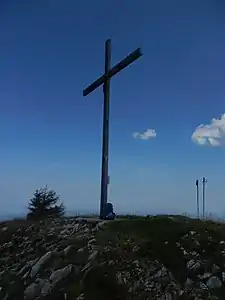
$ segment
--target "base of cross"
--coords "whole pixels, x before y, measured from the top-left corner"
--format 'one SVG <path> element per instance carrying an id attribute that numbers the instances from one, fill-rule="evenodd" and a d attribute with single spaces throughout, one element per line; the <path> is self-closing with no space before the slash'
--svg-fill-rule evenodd
<path id="1" fill-rule="evenodd" d="M 106 203 L 104 211 L 104 216 L 99 218 L 102 218 L 100 219 L 107 220 L 114 220 L 116 216 L 113 210 L 113 206 L 112 203 Z"/>

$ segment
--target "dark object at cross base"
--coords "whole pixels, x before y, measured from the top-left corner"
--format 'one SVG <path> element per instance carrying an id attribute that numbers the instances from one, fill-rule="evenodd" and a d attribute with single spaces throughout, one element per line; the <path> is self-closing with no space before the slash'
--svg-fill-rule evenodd
<path id="1" fill-rule="evenodd" d="M 113 210 L 113 206 L 112 203 L 106 203 L 105 208 L 105 218 L 103 219 L 108 220 L 114 220 L 115 218 L 115 214 Z"/>

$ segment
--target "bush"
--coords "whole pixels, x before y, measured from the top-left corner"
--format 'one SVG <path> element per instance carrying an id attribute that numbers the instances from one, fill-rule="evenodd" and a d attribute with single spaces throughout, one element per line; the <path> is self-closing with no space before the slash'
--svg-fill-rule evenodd
<path id="1" fill-rule="evenodd" d="M 65 211 L 65 210 L 64 206 L 62 202 L 60 204 L 60 199 L 59 197 L 54 190 L 49 190 L 47 186 L 45 187 L 35 191 L 33 198 L 29 200 L 28 209 L 29 213 L 27 215 L 27 219 L 31 219 L 36 220 L 50 218 L 60 217 L 64 215 Z"/>

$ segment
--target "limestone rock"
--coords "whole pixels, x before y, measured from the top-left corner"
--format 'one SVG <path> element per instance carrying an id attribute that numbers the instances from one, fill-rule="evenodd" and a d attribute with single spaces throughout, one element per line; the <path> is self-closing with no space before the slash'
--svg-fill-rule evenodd
<path id="1" fill-rule="evenodd" d="M 42 256 L 32 268 L 30 273 L 30 277 L 32 278 L 36 276 L 36 275 L 39 271 L 42 266 L 51 258 L 52 254 L 51 250 L 50 252 L 44 253 L 46 254 Z"/>
<path id="2" fill-rule="evenodd" d="M 37 281 L 32 283 L 25 289 L 24 294 L 24 298 L 27 299 L 33 299 L 38 296 L 39 296 L 42 288 L 45 282 L 44 280 L 37 280 Z"/>
<path id="3" fill-rule="evenodd" d="M 207 281 L 207 283 L 206 283 L 209 288 L 212 289 L 220 288 L 222 286 L 222 282 L 220 280 L 217 276 L 214 276 L 210 277 Z"/>
<path id="4" fill-rule="evenodd" d="M 51 275 L 49 279 L 51 282 L 53 287 L 60 281 L 64 279 L 72 272 L 73 267 L 71 264 L 61 269 L 55 270 Z"/>

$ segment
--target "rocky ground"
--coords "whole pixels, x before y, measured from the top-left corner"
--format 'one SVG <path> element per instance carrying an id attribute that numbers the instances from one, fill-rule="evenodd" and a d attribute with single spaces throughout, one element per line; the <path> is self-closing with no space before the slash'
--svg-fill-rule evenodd
<path id="1" fill-rule="evenodd" d="M 225 225 L 208 221 L 200 221 L 178 216 L 156 216 L 158 217 L 143 218 L 105 222 L 81 220 L 70 218 L 51 220 L 33 223 L 26 221 L 15 221 L 0 223 L 0 299 L 9 300 L 32 299 L 52 299 L 56 300 L 95 299 L 101 300 L 128 299 L 225 299 Z"/>

